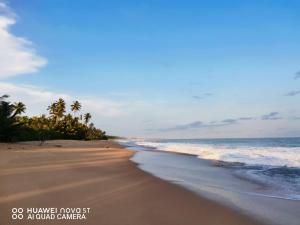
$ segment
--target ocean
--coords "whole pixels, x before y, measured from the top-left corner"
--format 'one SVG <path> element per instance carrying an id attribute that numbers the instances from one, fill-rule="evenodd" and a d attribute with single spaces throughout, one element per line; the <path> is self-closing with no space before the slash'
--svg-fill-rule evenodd
<path id="1" fill-rule="evenodd" d="M 132 160 L 138 164 L 140 168 L 158 177 L 182 186 L 210 199 L 221 202 L 235 208 L 241 209 L 245 213 L 259 218 L 265 222 L 275 224 L 300 224 L 300 138 L 247 138 L 243 139 L 141 139 L 121 140 L 119 141 L 137 151 Z"/>

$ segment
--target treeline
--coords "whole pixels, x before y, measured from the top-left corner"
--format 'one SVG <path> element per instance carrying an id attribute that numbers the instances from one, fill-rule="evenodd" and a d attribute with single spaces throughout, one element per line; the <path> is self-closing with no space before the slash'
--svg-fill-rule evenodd
<path id="1" fill-rule="evenodd" d="M 46 140 L 57 139 L 70 139 L 83 140 L 106 139 L 108 138 L 104 131 L 96 128 L 93 123 L 90 123 L 91 117 L 91 113 L 79 114 L 81 107 L 80 102 L 74 101 L 69 108 L 72 113 L 66 113 L 67 108 L 66 103 L 62 98 L 53 103 L 47 108 L 49 115 L 33 116 L 34 117 L 22 116 L 26 109 L 26 107 L 22 102 L 12 103 L 7 100 L 10 96 L 4 95 L 0 97 L 0 141 L 4 142 L 19 141 L 25 141 L 38 140 L 42 142 Z"/>

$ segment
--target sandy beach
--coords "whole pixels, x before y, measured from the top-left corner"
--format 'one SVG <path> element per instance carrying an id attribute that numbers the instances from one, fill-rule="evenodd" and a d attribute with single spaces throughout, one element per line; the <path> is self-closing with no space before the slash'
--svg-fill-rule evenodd
<path id="1" fill-rule="evenodd" d="M 38 142 L 32 142 L 13 144 L 0 144 L 0 224 L 71 224 L 136 225 L 172 225 L 193 224 L 218 225 L 222 224 L 235 225 L 253 225 L 259 223 L 231 209 L 201 197 L 180 187 L 161 180 L 139 169 L 129 159 L 135 152 L 128 150 L 118 144 L 111 141 L 48 141 L 41 147 Z M 38 207 L 71 208 L 90 208 L 90 212 L 85 220 L 12 220 L 11 208 L 40 208 Z"/>

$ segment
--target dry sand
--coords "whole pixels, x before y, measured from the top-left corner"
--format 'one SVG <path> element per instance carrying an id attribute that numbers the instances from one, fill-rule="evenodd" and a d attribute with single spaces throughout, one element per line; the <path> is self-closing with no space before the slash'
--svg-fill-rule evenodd
<path id="1" fill-rule="evenodd" d="M 258 223 L 230 209 L 200 197 L 180 187 L 161 180 L 140 170 L 129 159 L 134 153 L 111 141 L 93 141 L 89 142 L 79 141 L 49 141 L 40 147 L 37 142 L 30 142 L 14 144 L 0 144 L 0 225 L 21 224 L 76 224 L 99 225 L 185 225 L 193 224 L 204 225 L 253 225 Z M 14 207 L 18 208 L 47 207 L 64 208 L 69 207 L 92 208 L 86 220 L 41 220 L 11 220 L 11 211 Z"/>

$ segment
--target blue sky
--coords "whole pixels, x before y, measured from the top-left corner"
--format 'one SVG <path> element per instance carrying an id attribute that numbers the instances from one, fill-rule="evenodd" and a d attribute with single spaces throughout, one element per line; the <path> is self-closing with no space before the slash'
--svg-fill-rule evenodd
<path id="1" fill-rule="evenodd" d="M 300 70 L 300 1 L 260 0 L 245 1 L 241 0 L 187 1 L 84 1 L 34 0 L 30 1 L 12 0 L 1 1 L 2 7 L 0 21 L 0 28 L 11 36 L 11 40 L 0 36 L 0 48 L 3 47 L 0 57 L 9 61 L 0 72 L 0 88 L 9 93 L 13 100 L 22 99 L 28 106 L 28 114 L 39 114 L 44 112 L 47 105 L 58 96 L 63 96 L 70 102 L 75 98 L 81 100 L 86 109 L 92 112 L 95 124 L 113 134 L 129 136 L 182 138 L 197 137 L 255 137 L 278 136 L 300 136 L 300 79 L 297 74 Z M 14 21 L 1 26 L 5 18 Z M 27 40 L 20 42 L 19 37 Z"/>

